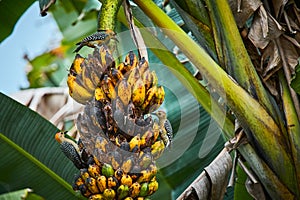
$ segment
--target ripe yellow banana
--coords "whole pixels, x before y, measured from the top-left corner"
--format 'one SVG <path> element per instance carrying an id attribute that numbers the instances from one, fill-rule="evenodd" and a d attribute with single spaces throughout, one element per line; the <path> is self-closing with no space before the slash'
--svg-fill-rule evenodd
<path id="1" fill-rule="evenodd" d="M 96 100 L 98 101 L 102 101 L 107 99 L 105 94 L 101 87 L 97 87 L 95 90 L 94 95 Z"/>
<path id="2" fill-rule="evenodd" d="M 105 189 L 103 193 L 103 194 L 107 200 L 111 200 L 115 199 L 116 195 L 116 192 L 112 189 Z"/>
<path id="3" fill-rule="evenodd" d="M 130 140 L 129 144 L 130 150 L 132 152 L 139 152 L 140 148 L 140 136 L 139 134 L 135 136 Z"/>
<path id="4" fill-rule="evenodd" d="M 132 98 L 131 96 L 132 101 L 135 106 L 141 106 L 145 99 L 145 93 L 146 91 L 145 86 L 142 79 L 140 77 L 134 84 L 132 88 Z"/>
<path id="5" fill-rule="evenodd" d="M 87 67 L 84 67 L 82 70 L 82 74 L 81 78 L 83 82 L 84 86 L 88 91 L 93 92 L 95 89 L 97 85 L 98 84 L 94 84 L 91 77 L 91 68 Z"/>
<path id="6" fill-rule="evenodd" d="M 86 90 L 82 84 L 76 81 L 76 77 L 72 75 L 69 74 L 68 77 L 67 82 L 69 89 L 69 93 L 72 98 L 79 103 L 84 104 L 93 97 L 93 93 L 91 93 L 87 90 Z"/>
<path id="7" fill-rule="evenodd" d="M 123 74 L 125 74 L 127 72 L 125 68 L 125 64 L 123 62 L 119 64 L 116 68 L 118 70 Z"/>
<path id="8" fill-rule="evenodd" d="M 130 86 L 127 82 L 126 79 L 123 79 L 123 80 L 119 82 L 118 86 L 118 90 L 117 92 L 119 97 L 123 103 L 124 106 L 127 106 L 131 98 L 131 90 Z"/>
<path id="9" fill-rule="evenodd" d="M 154 193 L 156 190 L 157 192 L 158 186 L 159 186 L 157 180 L 156 182 L 156 177 L 154 176 L 151 181 L 148 185 L 149 189 L 148 195 L 150 195 Z"/>
<path id="10" fill-rule="evenodd" d="M 136 81 L 140 78 L 140 76 L 139 72 L 137 68 L 135 68 L 131 70 L 129 75 L 127 81 L 130 86 L 133 86 Z"/>
<path id="11" fill-rule="evenodd" d="M 100 175 L 102 176 L 97 177 L 96 182 L 97 180 L 97 186 L 102 194 L 107 187 L 107 179 L 104 175 Z"/>
<path id="12" fill-rule="evenodd" d="M 156 95 L 154 96 L 156 96 L 155 101 L 155 103 L 159 105 L 159 106 L 163 103 L 165 95 L 165 92 L 163 86 L 159 86 L 157 89 Z"/>
<path id="13" fill-rule="evenodd" d="M 147 111 L 147 109 L 151 106 L 150 104 L 153 98 L 154 98 L 157 91 L 157 86 L 155 85 L 149 89 L 146 94 L 146 97 L 144 102 L 141 106 L 142 109 Z"/>
<path id="14" fill-rule="evenodd" d="M 127 174 L 123 174 L 122 178 L 121 179 L 121 184 L 124 185 L 128 186 L 129 188 L 131 186 L 133 181 L 132 180 L 131 176 Z"/>
<path id="15" fill-rule="evenodd" d="M 91 177 L 95 178 L 99 176 L 100 176 L 100 169 L 98 165 L 94 164 L 90 164 L 88 168 L 88 172 Z"/>
<path id="16" fill-rule="evenodd" d="M 96 183 L 96 179 L 92 177 L 91 177 L 86 180 L 87 186 L 87 187 L 92 194 L 96 194 L 99 193 L 99 190 Z"/>
<path id="17" fill-rule="evenodd" d="M 102 194 L 95 194 L 91 196 L 90 195 L 89 200 L 107 200 L 107 198 Z"/>
<path id="18" fill-rule="evenodd" d="M 154 159 L 155 159 L 159 158 L 163 151 L 164 151 L 165 147 L 164 142 L 161 140 L 157 141 L 151 146 L 151 153 Z"/>
<path id="19" fill-rule="evenodd" d="M 138 178 L 137 182 L 140 183 L 145 182 L 149 182 L 151 178 L 151 174 L 152 175 L 150 170 L 148 169 L 144 170 L 143 170 L 139 173 L 143 174 Z"/>
<path id="20" fill-rule="evenodd" d="M 80 55 L 81 54 L 76 54 L 75 59 L 74 59 L 72 64 L 70 68 L 70 69 L 71 74 L 73 72 L 74 74 L 74 71 L 77 75 L 81 74 L 82 69 L 81 65 L 83 62 L 85 58 Z"/>
<path id="21" fill-rule="evenodd" d="M 107 180 L 107 185 L 109 189 L 116 189 L 119 185 L 117 178 L 113 176 L 110 176 Z"/>
<path id="22" fill-rule="evenodd" d="M 143 73 L 142 77 L 145 87 L 146 91 L 151 87 L 153 82 L 152 75 L 150 71 L 151 70 L 147 70 Z"/>
<path id="23" fill-rule="evenodd" d="M 138 182 L 134 182 L 130 187 L 129 189 L 129 193 L 130 197 L 133 197 L 134 198 L 138 196 L 140 192 L 141 186 Z"/>
<path id="24" fill-rule="evenodd" d="M 113 67 L 110 71 L 110 74 L 109 75 L 114 85 L 117 85 L 118 82 L 124 78 L 124 77 L 120 70 L 118 70 L 114 68 Z"/>
<path id="25" fill-rule="evenodd" d="M 138 63 L 138 60 L 136 56 L 133 52 L 134 51 L 130 51 L 128 55 L 125 58 L 125 63 L 126 71 L 129 71 L 136 67 Z"/>
<path id="26" fill-rule="evenodd" d="M 101 86 L 104 92 L 108 98 L 112 100 L 116 98 L 116 94 L 115 87 L 111 79 L 108 75 L 104 75 L 104 77 L 102 81 L 101 82 Z"/>

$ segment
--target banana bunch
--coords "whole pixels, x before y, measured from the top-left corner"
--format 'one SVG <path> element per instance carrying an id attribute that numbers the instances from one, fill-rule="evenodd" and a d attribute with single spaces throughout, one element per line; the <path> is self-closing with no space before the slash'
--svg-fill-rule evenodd
<path id="1" fill-rule="evenodd" d="M 95 91 L 101 81 L 102 75 L 114 65 L 113 59 L 108 48 L 106 46 L 102 46 L 101 48 L 94 51 L 92 56 L 90 54 L 88 58 L 83 58 L 80 54 L 76 54 L 75 58 L 70 68 L 67 81 L 67 84 L 69 88 L 69 93 L 71 97 L 79 103 L 84 104 L 95 96 Z"/>
<path id="2" fill-rule="evenodd" d="M 131 50 L 125 58 L 125 61 L 116 66 L 108 48 L 104 45 L 94 50 L 93 55 L 87 58 L 83 58 L 80 54 L 76 54 L 75 58 L 71 66 L 67 82 L 69 89 L 70 96 L 71 96 L 79 103 L 85 104 L 94 97 L 98 101 L 108 101 L 113 102 L 118 95 L 124 107 L 127 107 L 131 102 L 140 112 L 147 113 L 154 111 L 161 105 L 164 100 L 165 94 L 163 87 L 158 85 L 158 80 L 154 71 L 150 71 L 148 62 L 143 57 L 139 62 L 136 56 Z"/>
<path id="3" fill-rule="evenodd" d="M 144 199 L 148 196 L 154 193 L 158 188 L 158 183 L 155 176 L 157 170 L 155 165 L 152 164 L 147 170 L 143 170 L 139 173 L 134 173 L 134 174 L 123 171 L 121 168 L 114 170 L 113 166 L 109 164 L 100 162 L 95 156 L 89 161 L 89 165 L 87 169 L 81 169 L 79 175 L 77 176 L 73 185 L 73 189 L 76 191 L 80 191 L 82 195 L 91 199 L 101 199 L 110 200 L 119 199 L 117 200 L 126 199 Z"/>
<path id="4" fill-rule="evenodd" d="M 109 50 L 105 44 L 99 48 L 95 48 L 93 54 L 85 58 L 77 54 L 70 69 L 67 82 L 69 87 L 69 93 L 76 101 L 85 105 L 84 111 L 77 117 L 77 127 L 81 137 L 82 145 L 86 152 L 88 159 L 85 164 L 86 168 L 80 169 L 80 173 L 73 184 L 73 189 L 80 192 L 83 196 L 93 199 L 119 200 L 124 199 L 128 200 L 133 199 L 146 199 L 158 189 L 158 183 L 156 180 L 157 169 L 155 164 L 155 160 L 160 157 L 165 148 L 165 144 L 161 136 L 161 127 L 160 123 L 155 121 L 149 113 L 157 110 L 164 100 L 165 96 L 164 88 L 158 85 L 158 79 L 154 71 L 150 71 L 148 62 L 143 58 L 139 60 L 131 50 L 122 62 L 117 67 Z"/>

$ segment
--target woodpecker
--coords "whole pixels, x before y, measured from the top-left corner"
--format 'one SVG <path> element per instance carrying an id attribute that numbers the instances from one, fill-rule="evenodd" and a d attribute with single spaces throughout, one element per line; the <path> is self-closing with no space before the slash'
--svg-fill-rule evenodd
<path id="1" fill-rule="evenodd" d="M 60 147 L 62 151 L 66 156 L 69 160 L 70 159 L 77 168 L 80 169 L 87 167 L 84 161 L 82 161 L 81 157 L 81 153 L 80 148 L 73 138 L 72 138 L 65 133 L 67 132 L 58 132 L 57 134 L 56 132 L 55 139 L 60 143 Z"/>
<path id="2" fill-rule="evenodd" d="M 82 40 L 83 41 L 77 43 L 78 47 L 76 48 L 74 52 L 79 52 L 82 47 L 86 46 L 94 48 L 97 46 L 99 46 L 98 47 L 102 45 L 107 44 L 109 43 L 110 39 L 114 39 L 114 40 L 118 41 L 116 37 L 116 33 L 114 31 L 110 30 L 100 30 L 95 33 L 89 36 L 88 36 Z"/>
<path id="3" fill-rule="evenodd" d="M 172 127 L 170 122 L 167 118 L 167 116 L 165 112 L 161 110 L 158 111 L 154 113 L 153 114 L 157 116 L 159 120 L 160 136 L 162 139 L 165 145 L 165 147 L 167 147 L 171 144 L 173 136 L 173 132 Z"/>

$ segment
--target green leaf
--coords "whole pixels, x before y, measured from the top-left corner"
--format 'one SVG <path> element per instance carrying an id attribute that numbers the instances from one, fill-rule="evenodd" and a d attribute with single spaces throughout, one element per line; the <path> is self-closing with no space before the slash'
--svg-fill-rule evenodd
<path id="1" fill-rule="evenodd" d="M 58 129 L 39 115 L 28 108 L 20 104 L 1 93 L 0 94 L 0 102 L 1 106 L 0 111 L 0 144 L 1 148 L 0 169 L 3 172 L 0 178 L 1 185 L 0 192 L 1 193 L 28 187 L 32 189 L 38 194 L 48 199 L 76 199 L 76 194 L 68 183 L 72 183 L 74 175 L 77 171 L 73 165 L 63 154 L 60 150 L 59 144 L 55 142 L 54 136 Z"/>
<path id="2" fill-rule="evenodd" d="M 0 34 L 0 42 L 1 42 L 7 37 L 11 34 L 17 21 L 18 21 L 21 16 L 34 1 L 34 0 L 15 1 L 7 0 L 2 0 L 1 2 L 0 11 L 1 15 L 0 16 L 1 29 Z"/>
<path id="3" fill-rule="evenodd" d="M 300 95 L 300 65 L 298 64 L 295 70 L 295 74 L 291 82 L 291 86 L 295 91 L 297 93 Z"/>
<path id="4" fill-rule="evenodd" d="M 24 189 L 7 193 L 3 194 L 0 195 L 0 200 L 13 200 L 17 199 L 34 200 L 43 200 L 43 198 L 42 197 L 35 194 L 34 194 L 32 190 L 28 188 Z"/>

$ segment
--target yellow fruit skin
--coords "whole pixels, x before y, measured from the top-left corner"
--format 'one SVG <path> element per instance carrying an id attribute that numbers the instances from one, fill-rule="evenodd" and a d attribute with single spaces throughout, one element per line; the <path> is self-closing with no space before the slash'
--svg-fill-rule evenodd
<path id="1" fill-rule="evenodd" d="M 123 172 L 127 174 L 132 169 L 133 165 L 133 159 L 130 157 L 128 158 L 124 161 L 123 162 L 121 168 L 123 171 Z"/>
<path id="2" fill-rule="evenodd" d="M 126 174 L 126 176 L 124 173 L 121 179 L 121 184 L 123 185 L 127 185 L 129 188 L 132 184 L 132 179 L 130 175 Z"/>
<path id="3" fill-rule="evenodd" d="M 89 192 L 90 190 L 92 194 L 96 194 L 99 193 L 99 190 L 97 186 L 96 179 L 92 177 L 91 177 L 86 180 L 87 186 L 89 190 Z"/>
<path id="4" fill-rule="evenodd" d="M 150 103 L 151 103 L 153 98 L 154 98 L 157 91 L 157 87 L 156 85 L 152 87 L 147 91 L 145 100 L 143 104 L 141 106 L 142 109 L 145 110 L 151 106 Z"/>
<path id="5" fill-rule="evenodd" d="M 100 175 L 102 176 L 97 177 L 96 182 L 97 180 L 97 185 L 101 193 L 102 191 L 102 194 L 107 187 L 107 179 L 104 175 Z"/>
<path id="6" fill-rule="evenodd" d="M 118 87 L 118 95 L 122 102 L 124 106 L 127 106 L 128 105 L 131 98 L 131 89 L 129 85 L 126 80 L 127 79 L 123 79 L 123 80 L 119 82 Z"/>
<path id="7" fill-rule="evenodd" d="M 157 191 L 158 187 L 159 187 L 158 182 L 157 182 L 155 177 L 152 177 L 154 178 L 150 181 L 149 186 L 148 184 L 149 190 L 148 195 L 150 195 Z"/>
<path id="8" fill-rule="evenodd" d="M 152 175 L 150 170 L 146 169 L 147 170 L 142 170 L 141 173 L 142 175 L 138 178 L 137 182 L 140 183 L 145 182 L 149 182 L 151 178 L 151 174 Z"/>
<path id="9" fill-rule="evenodd" d="M 100 170 L 98 165 L 94 164 L 90 165 L 89 164 L 88 171 L 89 175 L 94 178 L 98 177 L 100 174 Z"/>
<path id="10" fill-rule="evenodd" d="M 84 59 L 80 54 L 76 54 L 75 58 L 71 66 L 70 71 L 71 72 L 73 72 L 77 74 L 81 74 L 82 70 L 81 64 L 83 63 Z"/>
<path id="11" fill-rule="evenodd" d="M 94 95 L 96 100 L 99 101 L 103 101 L 107 99 L 105 94 L 101 87 L 97 87 L 95 90 Z"/>
<path id="12" fill-rule="evenodd" d="M 93 94 L 84 88 L 84 86 L 80 83 L 76 81 L 76 77 L 72 75 L 69 74 L 68 77 L 67 82 L 69 89 L 69 93 L 72 98 L 79 103 L 84 104 L 89 100 L 92 98 Z"/>
<path id="13" fill-rule="evenodd" d="M 116 192 L 112 189 L 105 189 L 103 193 L 103 194 L 106 198 L 108 200 L 113 200 L 116 196 Z"/>
<path id="14" fill-rule="evenodd" d="M 111 79 L 111 78 L 106 75 L 105 75 L 102 81 L 101 80 L 101 85 L 102 89 L 108 98 L 112 100 L 116 98 L 116 94 L 115 87 Z"/>
<path id="15" fill-rule="evenodd" d="M 157 141 L 151 146 L 151 152 L 153 156 L 154 160 L 155 159 L 159 158 L 163 151 L 164 151 L 165 147 L 164 142 L 161 140 Z"/>
<path id="16" fill-rule="evenodd" d="M 114 189 L 118 187 L 118 181 L 116 177 L 112 176 L 111 176 L 106 180 L 108 180 L 107 183 L 108 188 L 110 189 Z"/>
<path id="17" fill-rule="evenodd" d="M 131 51 L 130 51 L 125 58 L 125 63 L 126 71 L 129 71 L 136 67 L 138 63 L 138 60 L 135 54 Z"/>
<path id="18" fill-rule="evenodd" d="M 138 152 L 140 148 L 140 136 L 139 134 L 135 136 L 134 136 L 129 143 L 130 151 L 133 152 Z"/>
<path id="19" fill-rule="evenodd" d="M 95 194 L 91 196 L 90 195 L 89 200 L 107 200 L 105 196 L 102 194 Z"/>
<path id="20" fill-rule="evenodd" d="M 130 186 L 129 190 L 129 194 L 131 198 L 132 197 L 134 198 L 138 196 L 140 192 L 141 186 L 139 183 L 135 182 Z"/>
<path id="21" fill-rule="evenodd" d="M 93 81 L 92 81 L 90 68 L 84 67 L 86 68 L 83 68 L 82 72 L 82 76 L 81 78 L 83 81 L 84 86 L 88 91 L 92 93 L 95 89 L 97 85 L 96 83 L 95 85 Z"/>
<path id="22" fill-rule="evenodd" d="M 143 82 L 145 86 L 146 91 L 147 90 L 151 87 L 153 82 L 152 75 L 150 71 L 151 70 L 146 70 L 142 76 Z"/>
<path id="23" fill-rule="evenodd" d="M 131 70 L 127 79 L 128 84 L 131 86 L 133 86 L 137 80 L 141 77 L 137 68 L 134 68 L 132 71 Z"/>
<path id="24" fill-rule="evenodd" d="M 139 106 L 143 103 L 145 99 L 145 95 L 146 89 L 142 79 L 140 77 L 134 84 L 132 88 L 132 102 L 133 102 L 135 106 Z"/>

